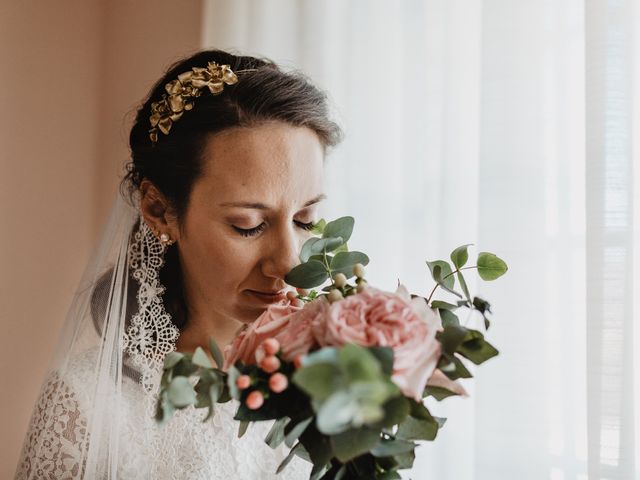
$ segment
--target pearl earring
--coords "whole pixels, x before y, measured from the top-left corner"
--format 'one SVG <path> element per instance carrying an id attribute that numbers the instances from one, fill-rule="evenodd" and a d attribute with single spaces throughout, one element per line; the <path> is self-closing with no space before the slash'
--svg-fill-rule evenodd
<path id="1" fill-rule="evenodd" d="M 160 236 L 160 242 L 165 245 L 170 245 L 174 243 L 173 241 L 167 233 L 162 233 Z"/>

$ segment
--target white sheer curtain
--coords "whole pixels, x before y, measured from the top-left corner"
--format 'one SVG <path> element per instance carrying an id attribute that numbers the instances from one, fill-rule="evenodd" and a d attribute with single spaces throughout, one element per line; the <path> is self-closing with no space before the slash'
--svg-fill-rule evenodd
<path id="1" fill-rule="evenodd" d="M 459 244 L 473 242 L 478 250 L 492 250 L 510 263 L 509 275 L 494 284 L 475 284 L 476 289 L 494 303 L 495 322 L 488 336 L 501 349 L 501 356 L 477 370 L 470 400 L 453 399 L 433 406 L 434 412 L 450 419 L 435 443 L 422 446 L 411 478 L 466 479 L 640 479 L 640 322 L 640 253 L 640 2 L 632 0 L 415 0 L 393 1 L 208 0 L 205 5 L 203 45 L 265 55 L 306 72 L 330 93 L 348 135 L 345 144 L 330 158 L 328 217 L 351 213 L 357 221 L 352 245 L 371 254 L 370 279 L 382 288 L 393 289 L 397 276 L 415 292 L 425 292 L 430 285 L 424 260 L 444 257 Z"/>

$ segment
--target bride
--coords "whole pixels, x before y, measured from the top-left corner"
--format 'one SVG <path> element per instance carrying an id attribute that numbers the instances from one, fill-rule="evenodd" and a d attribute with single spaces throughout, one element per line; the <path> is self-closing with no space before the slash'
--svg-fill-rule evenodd
<path id="1" fill-rule="evenodd" d="M 213 338 L 220 346 L 227 344 L 238 330 L 258 317 L 270 303 L 296 302 L 294 292 L 288 291 L 283 276 L 298 263 L 298 253 L 318 215 L 318 204 L 323 198 L 323 167 L 326 151 L 340 141 L 340 129 L 330 120 L 325 95 L 301 75 L 282 71 L 270 61 L 213 50 L 203 51 L 172 65 L 151 91 L 138 113 L 130 134 L 131 162 L 102 238 L 74 298 L 53 361 L 34 410 L 16 475 L 17 479 L 170 479 L 232 479 L 308 478 L 311 464 L 297 457 L 277 477 L 275 471 L 288 452 L 285 446 L 272 451 L 263 440 L 272 422 L 256 423 L 240 438 L 235 420 L 236 400 L 216 405 L 214 417 L 204 422 L 205 409 L 185 408 L 160 427 L 155 420 L 155 398 L 165 355 L 174 350 L 190 353 Z"/>

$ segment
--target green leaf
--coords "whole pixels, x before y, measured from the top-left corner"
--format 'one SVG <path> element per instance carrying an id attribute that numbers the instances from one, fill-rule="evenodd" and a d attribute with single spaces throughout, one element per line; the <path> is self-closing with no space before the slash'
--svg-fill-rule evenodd
<path id="1" fill-rule="evenodd" d="M 174 367 L 178 362 L 184 358 L 184 354 L 176 351 L 171 351 L 173 352 L 168 353 L 165 358 L 164 361 L 164 369 L 166 370 Z"/>
<path id="2" fill-rule="evenodd" d="M 492 345 L 485 340 L 483 335 L 481 332 L 474 330 L 468 330 L 466 335 L 461 344 L 456 351 L 474 363 L 478 365 L 495 356 L 499 353 Z"/>
<path id="3" fill-rule="evenodd" d="M 319 286 L 327 280 L 328 274 L 324 265 L 324 264 L 317 260 L 309 260 L 308 262 L 300 264 L 293 268 L 285 277 L 285 282 L 292 286 L 300 288 L 313 288 Z"/>
<path id="4" fill-rule="evenodd" d="M 206 354 L 202 348 L 198 346 L 195 351 L 192 358 L 192 364 L 205 368 L 212 368 L 212 364 Z"/>
<path id="5" fill-rule="evenodd" d="M 376 381 L 380 378 L 382 370 L 381 365 L 373 354 L 366 348 L 353 344 L 346 344 L 338 351 L 338 361 L 344 370 L 348 375 L 349 381 L 353 382 L 358 381 Z"/>
<path id="6" fill-rule="evenodd" d="M 310 248 L 312 255 L 318 255 L 330 252 L 334 250 L 340 246 L 344 243 L 342 237 L 329 237 L 320 239 L 316 242 Z"/>
<path id="7" fill-rule="evenodd" d="M 239 423 L 238 434 L 238 438 L 241 438 L 246 432 L 250 423 L 250 421 L 242 420 Z"/>
<path id="8" fill-rule="evenodd" d="M 240 400 L 241 396 L 240 390 L 237 388 L 236 382 L 241 373 L 238 368 L 233 365 L 228 369 L 227 381 L 227 385 L 231 396 L 232 397 L 237 400 Z"/>
<path id="9" fill-rule="evenodd" d="M 216 364 L 220 370 L 223 366 L 224 362 L 223 355 L 219 347 L 214 339 L 211 336 L 209 339 L 209 349 Z"/>
<path id="10" fill-rule="evenodd" d="M 330 267 L 334 276 L 337 273 L 343 273 L 348 278 L 354 277 L 353 270 L 354 265 L 359 263 L 365 266 L 369 263 L 369 259 L 367 255 L 361 252 L 355 251 L 348 252 L 341 252 L 336 254 L 330 262 Z"/>
<path id="11" fill-rule="evenodd" d="M 301 448 L 302 448 L 302 445 L 298 442 L 290 451 L 286 458 L 280 463 L 280 464 L 277 469 L 276 474 L 277 474 L 281 473 L 284 469 L 290 462 L 296 454 L 296 451 Z"/>
<path id="12" fill-rule="evenodd" d="M 507 264 L 501 259 L 492 253 L 486 252 L 481 252 L 478 256 L 477 265 L 478 273 L 483 280 L 488 281 L 494 280 L 505 274 L 508 269 Z"/>
<path id="13" fill-rule="evenodd" d="M 317 235 L 322 235 L 324 229 L 326 225 L 326 222 L 322 217 L 317 223 L 313 225 L 312 229 L 310 230 L 312 234 Z"/>
<path id="14" fill-rule="evenodd" d="M 326 224 L 323 233 L 323 238 L 334 237 L 340 237 L 343 239 L 343 243 L 347 242 L 350 238 L 352 233 L 355 221 L 353 217 L 349 216 L 345 216 L 337 219 Z"/>
<path id="15" fill-rule="evenodd" d="M 455 310 L 460 307 L 444 301 L 436 300 L 431 303 L 431 308 L 437 308 L 441 310 Z"/>
<path id="16" fill-rule="evenodd" d="M 285 438 L 285 442 L 287 446 L 291 447 L 294 443 L 304 432 L 314 419 L 314 417 L 310 417 L 297 423 L 287 432 L 288 428 L 284 430 L 286 433 Z"/>
<path id="17" fill-rule="evenodd" d="M 342 389 L 331 394 L 325 402 L 321 404 L 317 414 L 316 424 L 319 431 L 324 434 L 329 435 L 341 433 L 347 430 L 352 425 L 354 418 L 356 418 L 360 409 L 360 406 L 355 398 L 346 391 Z"/>
<path id="18" fill-rule="evenodd" d="M 458 317 L 452 311 L 443 309 L 439 309 L 440 316 L 443 327 L 452 326 L 458 326 L 460 325 Z"/>
<path id="19" fill-rule="evenodd" d="M 432 386 L 426 386 L 423 396 L 433 396 L 436 400 L 440 401 L 451 396 L 455 396 L 459 394 L 442 387 Z"/>
<path id="20" fill-rule="evenodd" d="M 453 251 L 450 256 L 452 262 L 454 266 L 458 269 L 464 266 L 468 260 L 468 253 L 467 249 L 471 244 L 467 244 L 459 247 L 454 250 Z"/>
<path id="21" fill-rule="evenodd" d="M 456 275 L 459 283 L 464 294 L 468 301 L 471 301 L 471 299 L 468 287 L 463 275 L 460 271 L 456 271 Z"/>
<path id="22" fill-rule="evenodd" d="M 377 480 L 393 480 L 402 479 L 401 475 L 396 471 L 394 470 L 390 470 L 392 471 L 387 471 L 383 473 L 379 474 L 374 478 Z"/>
<path id="23" fill-rule="evenodd" d="M 456 355 L 452 355 L 443 353 L 438 364 L 438 368 L 451 380 L 456 380 L 460 378 L 472 378 L 471 374 L 462 362 Z"/>
<path id="24" fill-rule="evenodd" d="M 196 403 L 196 394 L 193 387 L 190 383 L 187 377 L 180 376 L 174 378 L 169 386 L 167 391 L 168 399 L 175 407 L 182 408 Z"/>
<path id="25" fill-rule="evenodd" d="M 400 395 L 389 399 L 383 406 L 384 414 L 384 419 L 375 425 L 383 428 L 389 428 L 402 422 L 410 412 L 410 401 L 404 396 Z"/>
<path id="26" fill-rule="evenodd" d="M 412 468 L 414 463 L 415 457 L 415 450 L 410 452 L 395 455 L 394 458 L 398 464 L 398 469 L 408 469 Z"/>
<path id="27" fill-rule="evenodd" d="M 438 285 L 445 290 L 451 293 L 460 298 L 463 297 L 457 292 L 444 283 L 442 277 L 442 269 L 441 265 L 434 265 L 432 271 L 432 276 Z M 449 277 L 450 278 L 454 279 L 453 277 Z"/>
<path id="28" fill-rule="evenodd" d="M 311 237 L 303 244 L 299 258 L 302 263 L 307 262 L 313 254 L 312 249 L 313 245 L 321 240 L 319 237 Z"/>
<path id="29" fill-rule="evenodd" d="M 382 369 L 383 373 L 390 376 L 392 374 L 394 357 L 393 349 L 389 347 L 369 347 L 368 349 L 370 353 L 374 355 L 380 364 Z"/>
<path id="30" fill-rule="evenodd" d="M 396 437 L 405 440 L 422 440 L 433 441 L 436 437 L 439 426 L 437 421 L 432 416 L 428 419 L 418 419 L 410 416 L 405 419 L 403 423 L 399 425 Z"/>
<path id="31" fill-rule="evenodd" d="M 454 354 L 466 337 L 468 330 L 462 326 L 456 325 L 449 325 L 444 328 L 442 332 L 438 332 L 436 338 L 441 342 L 443 351 L 450 354 Z"/>
<path id="32" fill-rule="evenodd" d="M 292 378 L 293 383 L 305 392 L 314 400 L 323 401 L 331 395 L 331 393 L 344 387 L 344 381 L 337 366 L 326 363 L 319 363 L 309 365 L 305 364 L 295 372 Z"/>
<path id="33" fill-rule="evenodd" d="M 274 449 L 278 447 L 285 440 L 285 436 L 284 432 L 287 424 L 291 419 L 285 416 L 278 419 L 274 422 L 265 439 L 265 443 Z"/>
<path id="34" fill-rule="evenodd" d="M 413 442 L 401 439 L 396 439 L 392 440 L 383 440 L 375 447 L 371 450 L 371 454 L 376 457 L 387 457 L 409 452 L 414 450 L 417 444 Z"/>
<path id="35" fill-rule="evenodd" d="M 380 433 L 376 430 L 365 428 L 349 430 L 340 434 L 331 436 L 331 442 L 336 458 L 344 463 L 352 459 L 373 449 L 380 441 Z"/>
<path id="36" fill-rule="evenodd" d="M 453 289 L 455 284 L 455 279 L 452 274 L 452 269 L 449 263 L 445 261 L 441 260 L 437 260 L 430 262 L 428 261 L 426 262 L 431 272 L 432 277 L 437 283 L 441 283 L 445 285 L 448 289 Z M 434 274 L 434 267 L 440 266 L 440 274 Z"/>

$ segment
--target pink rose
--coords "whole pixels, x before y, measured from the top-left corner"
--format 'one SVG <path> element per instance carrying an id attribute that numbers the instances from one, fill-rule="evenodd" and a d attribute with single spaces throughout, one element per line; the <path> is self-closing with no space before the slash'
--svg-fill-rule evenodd
<path id="1" fill-rule="evenodd" d="M 224 347 L 224 363 L 223 370 L 227 370 L 239 360 L 246 364 L 257 364 L 264 357 L 264 353 L 258 348 L 265 339 L 274 337 L 288 325 L 288 317 L 303 308 L 290 304 L 271 304 L 267 308 L 253 323 L 246 325 L 231 343 Z"/>
<path id="2" fill-rule="evenodd" d="M 353 343 L 363 346 L 376 346 L 391 347 L 394 352 L 394 365 L 392 378 L 404 394 L 420 401 L 427 382 L 433 373 L 441 353 L 441 344 L 434 338 L 441 325 L 438 314 L 428 307 L 422 298 L 411 299 L 407 291 L 403 286 L 399 286 L 396 293 L 385 292 L 369 286 L 362 292 L 331 304 L 326 321 L 318 317 L 313 323 L 314 334 L 320 346 L 341 346 L 347 343 Z"/>
<path id="3" fill-rule="evenodd" d="M 315 323 L 323 323 L 328 314 L 330 306 L 329 302 L 323 296 L 308 303 L 300 310 L 291 315 L 288 319 L 288 325 L 279 332 L 275 337 L 279 342 L 281 346 L 283 356 L 285 360 L 292 361 L 299 355 L 305 355 L 318 346 L 318 344 L 313 333 L 312 326 Z"/>

